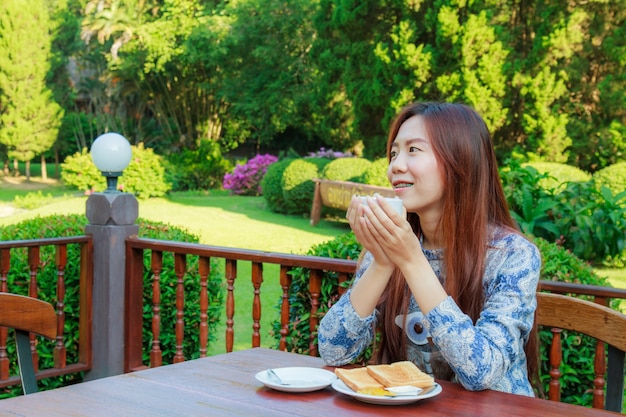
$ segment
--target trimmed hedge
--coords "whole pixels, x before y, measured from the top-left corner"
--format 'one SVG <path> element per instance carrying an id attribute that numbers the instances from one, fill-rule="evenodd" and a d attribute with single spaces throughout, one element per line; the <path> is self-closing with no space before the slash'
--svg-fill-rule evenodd
<path id="1" fill-rule="evenodd" d="M 593 174 L 593 179 L 598 187 L 605 186 L 609 188 L 615 195 L 626 191 L 626 162 L 621 162 L 606 167 L 598 171 Z"/>
<path id="2" fill-rule="evenodd" d="M 285 203 L 284 209 L 287 214 L 307 214 L 310 212 L 314 196 L 315 184 L 312 180 L 320 177 L 320 172 L 326 165 L 330 163 L 330 160 L 325 158 L 307 158 L 303 159 L 296 159 L 290 162 L 283 172 L 281 186 Z"/>
<path id="3" fill-rule="evenodd" d="M 358 182 L 370 185 L 389 187 L 390 185 L 389 180 L 387 176 L 387 170 L 389 163 L 386 157 L 377 159 L 371 163 L 364 173 L 361 178 Z"/>
<path id="4" fill-rule="evenodd" d="M 366 171 L 373 162 L 363 158 L 340 158 L 332 161 L 325 166 L 321 174 L 323 179 L 338 181 L 348 181 L 359 182 Z"/>
<path id="5" fill-rule="evenodd" d="M 282 184 L 283 173 L 294 159 L 292 158 L 285 158 L 269 166 L 261 182 L 262 193 L 268 207 L 272 212 L 279 213 L 286 213 L 286 201 L 283 192 Z"/>
<path id="6" fill-rule="evenodd" d="M 277 213 L 309 215 L 314 195 L 315 184 L 312 180 L 316 178 L 339 181 L 350 181 L 376 185 L 389 186 L 386 174 L 386 159 L 382 159 L 375 164 L 366 159 L 360 158 L 340 158 L 336 159 L 308 157 L 309 158 L 287 158 L 270 165 L 261 183 L 264 198 L 270 210 Z M 325 213 L 333 213 L 333 210 L 325 208 Z"/>

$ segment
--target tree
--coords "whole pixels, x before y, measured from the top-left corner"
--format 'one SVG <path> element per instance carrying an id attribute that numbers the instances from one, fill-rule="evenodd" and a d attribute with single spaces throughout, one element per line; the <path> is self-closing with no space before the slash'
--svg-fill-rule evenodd
<path id="1" fill-rule="evenodd" d="M 513 152 L 548 161 L 567 161 L 591 172 L 626 158 L 626 70 L 626 0 L 555 1 L 375 0 L 229 0 L 53 0 L 86 3 L 83 36 L 95 39 L 75 57 L 91 64 L 95 74 L 85 86 L 91 100 L 90 119 L 82 121 L 89 127 L 119 131 L 136 142 L 142 141 L 164 153 L 185 147 L 194 149 L 201 141 L 213 141 L 227 151 L 243 142 L 270 147 L 290 135 L 305 147 L 319 143 L 340 150 L 364 148 L 365 157 L 382 157 L 389 122 L 398 109 L 410 101 L 458 101 L 470 104 L 483 115 L 492 133 L 499 158 L 503 161 Z"/>
<path id="2" fill-rule="evenodd" d="M 317 126 L 320 135 L 332 135 L 346 144 L 359 140 L 365 145 L 365 156 L 372 158 L 383 156 L 387 126 L 395 111 L 394 106 L 400 106 L 414 97 L 414 88 L 421 86 L 424 78 L 429 75 L 429 58 L 423 56 L 428 53 L 414 44 L 416 14 L 400 0 L 383 1 L 377 0 L 367 0 L 356 2 L 349 0 L 322 0 L 314 19 L 317 34 L 311 50 L 312 60 L 316 65 L 319 75 L 312 99 L 318 115 Z M 409 31 L 408 40 L 400 26 Z M 417 67 L 427 61 L 425 66 Z"/>
<path id="3" fill-rule="evenodd" d="M 258 145 L 267 145 L 287 128 L 297 126 L 299 131 L 312 133 L 311 107 L 309 103 L 315 78 L 315 68 L 309 53 L 315 34 L 310 17 L 316 10 L 316 1 L 306 0 L 296 0 L 288 2 L 281 0 L 250 0 L 230 3 L 224 13 L 232 17 L 229 22 L 229 35 L 225 43 L 229 53 L 224 56 L 224 73 L 229 75 L 223 78 L 220 93 L 230 105 L 229 116 L 237 118 L 249 133 L 249 141 Z M 297 140 L 305 143 L 308 138 L 304 132 Z"/>
<path id="4" fill-rule="evenodd" d="M 187 148 L 196 149 L 202 140 L 216 141 L 221 137 L 223 112 L 227 106 L 216 94 L 219 83 L 219 55 L 224 52 L 214 42 L 219 43 L 221 16 L 212 16 L 212 8 L 216 6 L 210 2 L 197 0 L 93 0 L 88 2 L 86 19 L 83 23 L 83 38 L 87 40 L 93 37 L 99 41 L 89 43 L 97 76 L 90 80 L 90 95 L 95 116 L 105 118 L 104 123 L 108 128 L 123 132 L 133 140 L 158 148 L 163 153 Z M 97 61 L 98 57 L 105 57 L 104 67 Z M 198 51 L 208 48 L 200 59 Z"/>
<path id="5" fill-rule="evenodd" d="M 320 7 L 315 19 L 317 34 L 312 50 L 314 62 L 320 75 L 315 103 L 320 105 L 319 113 L 328 116 L 317 125 L 333 132 L 363 139 L 367 156 L 380 156 L 384 151 L 385 133 L 391 117 L 403 105 L 410 101 L 458 101 L 470 104 L 482 114 L 494 136 L 498 153 L 503 159 L 514 150 L 543 160 L 575 163 L 592 171 L 626 156 L 626 97 L 623 93 L 626 79 L 623 63 L 626 56 L 625 39 L 626 0 L 573 3 L 568 1 L 542 2 L 431 0 L 366 0 L 358 2 L 347 0 L 320 0 Z"/>
<path id="6" fill-rule="evenodd" d="M 575 86 L 570 93 L 562 111 L 569 115 L 568 132 L 572 140 L 572 144 L 569 162 L 582 168 L 592 172 L 620 161 L 626 161 L 626 73 L 625 69 L 626 57 L 626 0 L 603 1 L 597 0 L 578 4 L 577 8 L 583 17 L 572 29 L 585 34 L 579 45 L 570 57 L 566 70 L 568 87 Z"/>
<path id="7" fill-rule="evenodd" d="M 55 142 L 62 115 L 61 107 L 53 100 L 52 92 L 46 85 L 46 79 L 50 66 L 51 37 L 48 10 L 44 0 L 21 1 L 17 0 L 4 0 L 0 5 L 0 142 L 6 145 L 9 158 L 26 162 L 26 178 L 30 180 L 30 161 L 36 156 L 48 150 Z"/>
<path id="8" fill-rule="evenodd" d="M 108 131 L 120 132 L 136 143 L 146 141 L 143 129 L 148 122 L 143 116 L 147 116 L 145 99 L 135 80 L 141 79 L 135 74 L 129 78 L 118 73 L 119 68 L 133 60 L 121 59 L 119 55 L 133 48 L 128 44 L 137 41 L 138 33 L 146 22 L 153 18 L 153 13 L 158 13 L 160 0 L 88 0 L 84 8 L 80 36 L 84 43 L 84 49 L 72 57 L 80 77 L 76 86 L 79 93 L 88 98 L 87 105 L 74 115 L 74 120 L 81 125 L 79 141 L 83 147 L 88 146 L 94 137 Z M 95 129 L 95 135 L 90 132 L 88 138 L 82 130 L 86 127 Z"/>
<path id="9" fill-rule="evenodd" d="M 83 22 L 82 38 L 88 43 L 94 35 L 101 45 L 113 38 L 110 48 L 111 57 L 113 61 L 117 61 L 120 48 L 132 39 L 134 30 L 134 26 L 138 23 L 136 18 L 141 18 L 144 11 L 145 2 L 141 0 L 137 1 L 111 0 L 91 0 L 86 4 L 85 11 L 85 18 Z"/>
<path id="10" fill-rule="evenodd" d="M 80 113 L 79 107 L 81 102 L 88 95 L 84 94 L 80 95 L 77 87 L 78 81 L 83 74 L 77 64 L 77 59 L 84 50 L 84 43 L 80 38 L 80 30 L 84 5 L 84 0 L 47 0 L 51 18 L 53 38 L 52 43 L 52 56 L 49 80 L 48 84 L 53 91 L 55 100 L 63 109 L 63 117 L 57 140 L 50 150 L 44 156 L 54 158 L 56 169 L 56 178 L 60 178 L 60 163 L 66 156 L 71 155 L 88 146 L 87 137 L 93 138 L 98 137 L 91 132 L 85 132 L 83 127 L 78 121 L 86 115 Z"/>

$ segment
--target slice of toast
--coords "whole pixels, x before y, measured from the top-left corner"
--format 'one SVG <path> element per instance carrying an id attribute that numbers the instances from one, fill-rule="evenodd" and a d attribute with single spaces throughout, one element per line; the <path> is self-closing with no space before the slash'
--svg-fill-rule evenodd
<path id="1" fill-rule="evenodd" d="M 401 361 L 390 364 L 370 365 L 366 367 L 369 374 L 379 382 L 386 387 L 402 386 L 407 385 L 422 388 L 428 387 L 434 385 L 434 378 L 420 370 L 412 361 Z"/>
<path id="2" fill-rule="evenodd" d="M 384 389 L 383 385 L 370 375 L 366 367 L 359 367 L 350 369 L 336 368 L 335 373 L 339 379 L 343 381 L 349 388 L 356 392 L 370 392 Z"/>

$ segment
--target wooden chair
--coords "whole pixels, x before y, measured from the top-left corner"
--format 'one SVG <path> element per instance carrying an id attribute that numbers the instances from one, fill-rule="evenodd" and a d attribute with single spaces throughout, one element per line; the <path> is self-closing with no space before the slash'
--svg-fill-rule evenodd
<path id="1" fill-rule="evenodd" d="M 30 332 L 53 340 L 57 335 L 57 319 L 55 311 L 52 305 L 39 299 L 8 293 L 0 293 L 0 326 L 14 328 L 16 336 L 16 345 L 19 370 L 24 394 L 29 394 L 37 391 L 37 383 L 31 350 Z"/>
<path id="2" fill-rule="evenodd" d="M 550 381 L 548 395 L 550 400 L 560 401 L 560 373 L 559 368 L 562 360 L 561 341 L 561 329 L 575 331 L 593 337 L 598 341 L 594 360 L 594 371 L 595 375 L 593 391 L 593 407 L 612 411 L 621 412 L 624 393 L 624 363 L 626 347 L 626 315 L 599 304 L 568 296 L 541 292 L 537 294 L 538 303 L 536 320 L 538 325 L 551 327 L 553 337 L 549 352 L 550 370 Z M 608 344 L 608 368 L 605 359 L 605 343 Z M 606 405 L 604 400 L 605 372 L 606 376 Z"/>

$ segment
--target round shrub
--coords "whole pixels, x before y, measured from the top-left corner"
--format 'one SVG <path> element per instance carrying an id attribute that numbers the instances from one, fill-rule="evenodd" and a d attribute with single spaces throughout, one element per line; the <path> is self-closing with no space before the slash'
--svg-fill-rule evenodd
<path id="1" fill-rule="evenodd" d="M 0 228 L 0 239 L 5 241 L 77 236 L 84 235 L 87 218 L 81 214 L 38 217 Z M 67 262 L 64 273 L 64 280 L 66 285 L 64 342 L 67 349 L 67 361 L 73 363 L 78 360 L 79 288 L 80 248 L 78 244 L 68 244 L 67 249 Z M 166 289 L 176 287 L 177 277 L 174 272 L 173 254 L 163 254 L 163 272 L 160 278 L 163 291 L 161 298 L 162 323 L 160 340 L 162 346 L 164 363 L 171 363 L 176 350 L 175 341 L 176 302 L 175 292 Z M 188 273 L 185 278 L 185 333 L 184 354 L 186 358 L 197 358 L 199 354 L 198 328 L 200 323 L 199 308 L 200 280 L 197 272 L 197 258 L 188 257 Z M 55 252 L 53 246 L 43 246 L 40 251 L 41 261 L 37 276 L 38 298 L 56 305 L 56 275 Z M 213 261 L 208 282 L 209 302 L 208 320 L 209 332 L 209 344 L 215 340 L 215 329 L 221 316 L 224 294 L 223 282 L 217 261 Z M 199 238 L 180 228 L 139 218 L 139 237 L 194 243 L 198 243 Z M 23 249 L 11 250 L 11 270 L 7 277 L 8 292 L 27 295 L 30 276 L 27 251 Z M 41 339 L 38 344 L 41 369 L 53 367 L 53 353 L 55 342 Z M 42 379 L 38 386 L 43 389 L 55 388 L 80 381 L 82 376 L 77 374 Z M 152 304 L 152 288 L 150 262 L 150 252 L 146 251 L 144 258 L 144 307 Z M 144 353 L 144 363 L 148 364 L 152 333 L 150 317 L 151 309 L 145 308 L 143 333 Z M 21 394 L 21 386 L 16 386 L 0 393 L 0 398 Z M 10 354 L 10 375 L 17 375 L 16 355 Z M 14 354 L 14 344 L 7 347 Z"/>
<path id="2" fill-rule="evenodd" d="M 389 187 L 390 185 L 387 175 L 387 171 L 389 164 L 389 162 L 386 157 L 385 157 L 374 160 L 366 170 L 361 178 L 358 182 L 370 185 Z"/>
<path id="3" fill-rule="evenodd" d="M 293 158 L 285 158 L 269 166 L 261 182 L 262 194 L 266 202 L 267 206 L 272 212 L 279 213 L 286 213 L 285 202 L 282 186 L 282 181 L 283 173 L 285 170 L 293 160 Z"/>
<path id="4" fill-rule="evenodd" d="M 133 193 L 140 199 L 146 199 L 152 197 L 163 197 L 171 188 L 171 184 L 167 183 L 165 179 L 165 172 L 161 157 L 155 154 L 151 148 L 144 148 L 143 142 L 138 145 L 132 147 L 132 157 L 128 166 L 124 171 L 122 176 L 118 179 L 118 183 L 121 189 L 126 192 Z"/>
<path id="5" fill-rule="evenodd" d="M 67 156 L 63 163 L 61 163 L 61 171 L 60 176 L 62 181 L 66 186 L 75 188 L 84 192 L 92 191 L 101 192 L 106 189 L 106 181 L 102 174 L 95 165 L 87 148 L 83 148 L 82 151 L 78 152 L 73 155 Z"/>
<path id="6" fill-rule="evenodd" d="M 524 166 L 530 166 L 536 169 L 541 174 L 546 174 L 549 176 L 540 180 L 538 184 L 541 187 L 545 189 L 554 189 L 559 190 L 563 187 L 565 183 L 572 182 L 585 182 L 591 180 L 591 174 L 571 165 L 553 162 L 529 162 L 521 165 Z"/>
<path id="7" fill-rule="evenodd" d="M 349 181 L 358 182 L 372 163 L 371 161 L 363 158 L 339 158 L 332 161 L 325 166 L 321 174 L 322 178 L 324 179 L 336 181 Z"/>
<path id="8" fill-rule="evenodd" d="M 593 174 L 593 179 L 598 187 L 605 186 L 609 188 L 614 194 L 618 194 L 626 190 L 626 162 L 621 162 L 606 167 L 598 171 Z"/>
<path id="9" fill-rule="evenodd" d="M 314 196 L 315 184 L 312 180 L 320 177 L 320 172 L 331 160 L 324 158 L 307 158 L 305 159 L 295 159 L 284 170 L 281 183 L 285 205 L 285 211 L 289 214 L 307 214 L 310 212 Z"/>
<path id="10" fill-rule="evenodd" d="M 138 146 L 131 146 L 132 156 L 130 163 L 124 171 L 122 176 L 118 178 L 118 188 L 126 192 L 133 193 L 139 198 L 160 197 L 164 195 L 171 189 L 171 185 L 165 180 L 165 171 L 160 156 L 156 155 L 151 148 L 145 148 L 141 142 Z M 105 178 L 92 161 L 90 153 L 85 147 L 82 151 L 67 157 L 61 165 L 61 179 L 65 185 L 86 192 L 103 192 L 107 187 Z"/>

